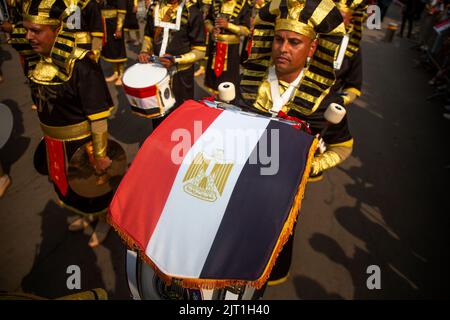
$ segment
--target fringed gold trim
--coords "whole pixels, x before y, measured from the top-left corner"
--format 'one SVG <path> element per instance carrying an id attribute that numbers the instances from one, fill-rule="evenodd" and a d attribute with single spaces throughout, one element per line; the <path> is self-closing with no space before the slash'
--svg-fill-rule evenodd
<path id="1" fill-rule="evenodd" d="M 179 278 L 173 277 L 162 272 L 150 259 L 145 253 L 145 250 L 140 247 L 135 239 L 121 229 L 114 221 L 110 213 L 106 217 L 107 222 L 110 224 L 130 249 L 138 252 L 139 258 L 149 265 L 160 278 L 164 281 L 166 285 L 171 285 L 172 282 L 177 282 L 177 284 L 185 288 L 194 289 L 219 289 L 231 286 L 244 286 L 248 285 L 259 290 L 267 281 L 274 265 L 279 254 L 291 235 L 298 215 L 311 168 L 311 165 L 318 142 L 315 137 L 309 151 L 303 176 L 294 199 L 292 206 L 287 219 L 267 265 L 261 277 L 254 281 L 250 281 L 233 279 L 224 280 L 218 279 L 207 279 Z"/>
<path id="2" fill-rule="evenodd" d="M 318 142 L 317 138 L 314 138 L 310 148 L 304 171 L 304 173 L 292 206 L 287 219 L 284 225 L 280 236 L 275 246 L 275 248 L 264 271 L 262 276 L 257 280 L 248 284 L 258 289 L 261 288 L 268 279 L 273 268 L 276 262 L 278 256 L 282 250 L 283 247 L 287 242 L 293 231 L 293 228 L 297 220 L 298 214 L 301 207 L 301 204 L 308 179 L 310 173 L 312 161 L 316 150 Z"/>

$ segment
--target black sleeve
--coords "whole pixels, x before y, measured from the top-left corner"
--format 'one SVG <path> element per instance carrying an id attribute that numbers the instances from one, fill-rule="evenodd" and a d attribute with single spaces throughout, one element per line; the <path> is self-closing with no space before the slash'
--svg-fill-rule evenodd
<path id="1" fill-rule="evenodd" d="M 200 11 L 197 7 L 193 5 L 189 9 L 189 28 L 188 35 L 191 46 L 205 46 L 205 38 L 204 23 L 202 15 Z"/>
<path id="2" fill-rule="evenodd" d="M 146 19 L 146 23 L 144 29 L 144 36 L 147 36 L 153 39 L 154 33 L 154 25 L 153 12 L 154 8 L 151 4 L 151 8 L 148 11 Z"/>
<path id="3" fill-rule="evenodd" d="M 239 25 L 247 27 L 250 31 L 251 25 L 251 9 L 249 5 L 247 0 L 243 0 L 245 1 L 245 3 L 241 10 L 239 20 Z"/>
<path id="4" fill-rule="evenodd" d="M 89 32 L 102 33 L 104 32 L 100 8 L 96 0 L 91 0 L 84 10 L 86 10 L 87 23 Z"/>
<path id="5" fill-rule="evenodd" d="M 117 0 L 117 10 L 119 10 L 126 11 L 127 9 L 127 1 L 125 0 Z"/>
<path id="6" fill-rule="evenodd" d="M 344 82 L 343 89 L 350 88 L 355 88 L 360 91 L 361 91 L 362 85 L 362 58 L 361 47 L 357 52 L 352 58 L 350 62 L 351 64 L 348 72 L 345 76 Z"/>
<path id="7" fill-rule="evenodd" d="M 87 56 L 78 62 L 77 63 L 75 73 L 76 89 L 76 93 L 80 100 L 82 109 L 85 115 L 92 120 L 98 120 L 109 116 L 108 112 L 113 105 L 113 103 L 100 65 L 96 63 Z"/>

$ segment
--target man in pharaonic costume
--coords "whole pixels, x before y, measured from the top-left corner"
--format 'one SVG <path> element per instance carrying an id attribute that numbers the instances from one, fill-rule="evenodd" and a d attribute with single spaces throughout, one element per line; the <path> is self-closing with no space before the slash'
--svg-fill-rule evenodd
<path id="1" fill-rule="evenodd" d="M 26 38 L 40 58 L 33 71 L 28 74 L 29 78 L 34 84 L 32 88 L 41 127 L 43 131 L 48 161 L 48 171 L 61 205 L 84 217 L 69 225 L 70 230 L 80 230 L 87 227 L 93 216 L 100 218 L 89 242 L 90 247 L 95 247 L 106 238 L 110 226 L 102 220 L 113 195 L 113 190 L 99 197 L 88 198 L 76 193 L 69 184 L 67 164 L 79 147 L 86 147 L 90 156 L 90 164 L 97 170 L 104 170 L 112 164 L 106 153 L 108 141 L 107 117 L 109 117 L 113 104 L 100 67 L 96 62 L 92 52 L 76 47 L 74 34 L 66 29 L 67 18 L 72 12 L 63 0 L 32 0 L 24 7 L 23 24 L 26 31 Z"/>
<path id="2" fill-rule="evenodd" d="M 332 0 L 305 0 L 301 1 L 287 0 L 273 0 L 260 9 L 255 19 L 251 51 L 248 59 L 244 65 L 244 70 L 240 83 L 240 104 L 255 111 L 274 117 L 286 115 L 308 121 L 311 116 L 318 112 L 319 107 L 335 81 L 335 72 L 333 67 L 345 30 L 342 16 Z M 292 254 L 293 237 L 291 237 L 281 252 L 274 269 L 269 280 L 269 284 L 277 284 L 287 279 L 289 272 Z M 327 150 L 333 160 L 338 159 L 331 164 L 328 157 L 323 154 L 317 155 L 312 161 L 312 172 L 327 169 L 349 156 L 348 148 L 343 149 L 338 147 L 336 151 L 331 148 Z M 320 127 L 311 129 L 314 134 L 320 132 Z M 321 126 L 326 125 L 323 118 Z"/>

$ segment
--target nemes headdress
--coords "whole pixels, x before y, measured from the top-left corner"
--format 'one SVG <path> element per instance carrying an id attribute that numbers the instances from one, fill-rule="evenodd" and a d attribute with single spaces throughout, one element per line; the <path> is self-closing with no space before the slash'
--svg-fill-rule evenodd
<path id="1" fill-rule="evenodd" d="M 240 84 L 242 97 L 249 106 L 256 100 L 258 89 L 266 75 L 268 68 L 271 64 L 271 52 L 275 30 L 287 30 L 296 32 L 318 41 L 317 48 L 309 64 L 305 66 L 304 75 L 293 101 L 296 109 L 303 114 L 308 115 L 315 111 L 324 97 L 329 91 L 335 81 L 335 75 L 333 66 L 345 29 L 342 16 L 332 0 L 273 0 L 260 10 L 255 20 L 251 51 L 248 59 L 244 65 L 244 72 Z"/>
<path id="2" fill-rule="evenodd" d="M 366 18 L 367 14 L 367 0 L 335 0 L 335 3 L 339 10 L 344 12 L 348 11 L 352 13 L 353 17 L 351 25 L 346 29 L 350 36 L 350 38 L 345 55 L 350 58 L 360 49 L 360 42 L 362 38 L 362 32 L 363 24 Z"/>
<path id="3" fill-rule="evenodd" d="M 61 26 L 50 54 L 50 59 L 46 59 L 42 58 L 33 71 L 28 75 L 32 81 L 42 84 L 48 84 L 53 85 L 62 83 L 70 79 L 74 65 L 76 60 L 83 58 L 89 51 L 81 49 L 76 47 L 74 35 L 66 24 L 68 19 L 75 11 L 77 7 L 78 0 L 30 0 L 23 3 L 23 19 L 38 24 L 54 26 Z"/>

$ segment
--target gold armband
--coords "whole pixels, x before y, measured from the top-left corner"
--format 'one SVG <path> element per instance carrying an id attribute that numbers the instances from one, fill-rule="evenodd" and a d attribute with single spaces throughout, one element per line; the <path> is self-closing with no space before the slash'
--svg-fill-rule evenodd
<path id="1" fill-rule="evenodd" d="M 107 148 L 108 138 L 108 134 L 107 119 L 100 120 L 91 122 L 92 138 L 93 144 L 94 156 L 96 159 L 103 158 L 108 154 L 106 154 Z"/>
<path id="2" fill-rule="evenodd" d="M 206 20 L 205 23 L 205 27 L 210 34 L 214 28 L 213 24 L 210 20 Z"/>
<path id="3" fill-rule="evenodd" d="M 205 56 L 205 48 L 203 47 L 197 47 L 195 48 L 194 48 L 189 52 L 180 56 L 180 57 L 175 59 L 176 63 L 181 64 L 191 64 L 204 58 Z"/>
<path id="4" fill-rule="evenodd" d="M 144 36 L 144 37 L 140 53 L 147 53 L 152 54 L 153 52 L 152 39 L 148 36 Z"/>
<path id="5" fill-rule="evenodd" d="M 348 88 L 343 90 L 343 91 L 347 94 L 343 96 L 344 104 L 346 106 L 354 102 L 358 96 L 359 97 L 361 94 L 362 93 L 358 90 L 354 88 Z"/>
<path id="6" fill-rule="evenodd" d="M 352 151 L 353 139 L 340 144 L 330 145 L 326 151 L 322 154 L 315 156 L 312 162 L 310 175 L 314 176 L 326 170 L 336 166 L 342 162 L 350 156 Z"/>
<path id="7" fill-rule="evenodd" d="M 125 12 L 124 14 L 121 10 L 120 13 L 118 10 L 117 17 L 117 21 L 116 30 L 122 30 L 124 24 L 125 16 Z"/>
<path id="8" fill-rule="evenodd" d="M 92 40 L 92 45 L 91 49 L 95 56 L 97 62 L 98 62 L 100 55 L 100 54 L 102 47 L 102 38 L 98 37 L 93 37 Z"/>
<path id="9" fill-rule="evenodd" d="M 244 26 L 235 25 L 235 24 L 229 22 L 227 28 L 229 31 L 235 34 L 242 36 L 248 36 L 250 32 L 248 28 Z"/>

